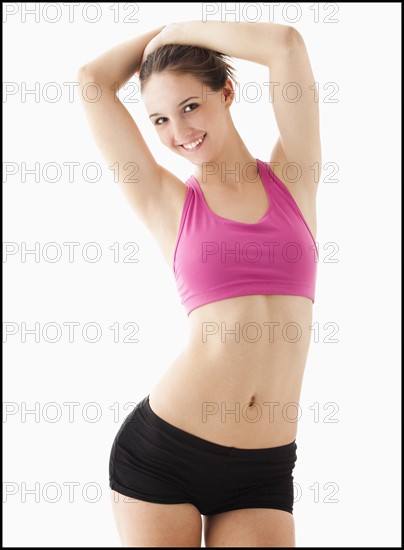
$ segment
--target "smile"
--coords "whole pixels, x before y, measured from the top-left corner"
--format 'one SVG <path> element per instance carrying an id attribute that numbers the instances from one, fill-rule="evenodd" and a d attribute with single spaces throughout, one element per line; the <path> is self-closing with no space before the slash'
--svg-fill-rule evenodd
<path id="1" fill-rule="evenodd" d="M 182 148 L 189 152 L 193 152 L 199 149 L 204 140 L 206 136 L 206 133 L 198 139 L 194 141 L 184 145 L 181 145 Z"/>

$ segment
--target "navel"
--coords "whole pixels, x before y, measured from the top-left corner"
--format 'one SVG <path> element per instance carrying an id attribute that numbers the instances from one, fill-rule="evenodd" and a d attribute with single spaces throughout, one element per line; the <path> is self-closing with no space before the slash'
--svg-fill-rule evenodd
<path id="1" fill-rule="evenodd" d="M 250 398 L 248 406 L 253 406 L 255 402 L 255 395 L 254 395 Z"/>

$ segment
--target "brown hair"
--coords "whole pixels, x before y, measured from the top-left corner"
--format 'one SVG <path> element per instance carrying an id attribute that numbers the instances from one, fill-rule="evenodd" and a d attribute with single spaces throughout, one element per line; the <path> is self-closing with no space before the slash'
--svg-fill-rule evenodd
<path id="1" fill-rule="evenodd" d="M 236 83 L 237 81 L 234 75 L 235 70 L 225 58 L 229 57 L 222 53 L 212 50 L 194 46 L 170 44 L 167 44 L 157 49 L 148 55 L 140 69 L 139 76 L 141 94 L 143 92 L 146 84 L 150 77 L 155 73 L 160 73 L 167 70 L 179 74 L 189 74 L 199 79 L 203 85 L 208 86 L 212 91 L 217 91 L 223 88 L 227 79 L 230 78 Z"/>

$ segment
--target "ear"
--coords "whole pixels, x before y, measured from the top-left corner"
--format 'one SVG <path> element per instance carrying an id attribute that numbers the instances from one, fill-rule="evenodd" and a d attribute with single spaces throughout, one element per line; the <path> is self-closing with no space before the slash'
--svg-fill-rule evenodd
<path id="1" fill-rule="evenodd" d="M 228 78 L 222 90 L 222 99 L 224 103 L 225 103 L 227 107 L 230 107 L 233 102 L 234 98 L 234 88 L 232 80 Z"/>

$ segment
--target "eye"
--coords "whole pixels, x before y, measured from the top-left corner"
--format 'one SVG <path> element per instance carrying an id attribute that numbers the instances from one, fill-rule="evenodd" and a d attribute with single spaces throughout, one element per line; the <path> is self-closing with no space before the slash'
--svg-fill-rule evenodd
<path id="1" fill-rule="evenodd" d="M 190 104 L 185 107 L 184 110 L 188 108 L 189 107 L 194 107 L 194 108 L 198 107 L 198 104 L 194 103 L 195 104 Z M 193 108 L 192 110 L 194 110 Z"/>
<path id="2" fill-rule="evenodd" d="M 198 103 L 190 103 L 190 104 L 183 108 L 186 113 L 190 113 L 188 112 L 193 111 L 198 107 L 199 107 Z M 168 118 L 161 116 L 154 121 L 154 124 L 157 126 L 161 126 Z"/>

